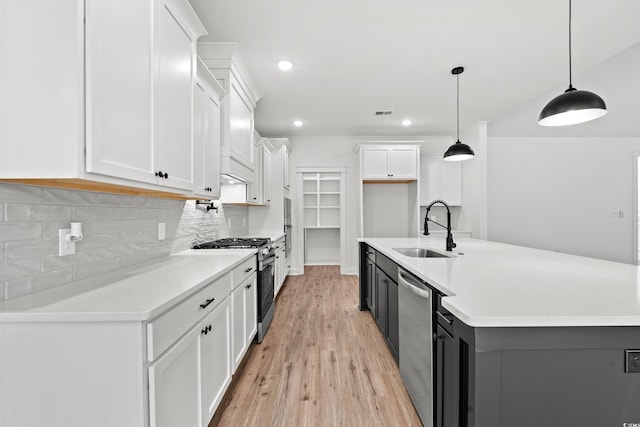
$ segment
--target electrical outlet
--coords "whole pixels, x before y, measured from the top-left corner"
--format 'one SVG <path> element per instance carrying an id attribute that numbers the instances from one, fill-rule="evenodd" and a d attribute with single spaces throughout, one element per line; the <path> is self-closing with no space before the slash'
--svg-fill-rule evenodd
<path id="1" fill-rule="evenodd" d="M 71 233 L 71 229 L 69 228 L 67 229 L 59 229 L 59 256 L 65 256 L 75 254 L 76 250 L 76 241 L 66 241 L 66 235 Z"/>
<path id="2" fill-rule="evenodd" d="M 231 219 L 229 218 L 227 218 L 227 227 L 230 228 L 231 228 Z"/>
<path id="3" fill-rule="evenodd" d="M 640 350 L 625 350 L 625 372 L 630 373 L 640 373 Z"/>
<path id="4" fill-rule="evenodd" d="M 164 222 L 160 222 L 162 223 L 158 223 L 158 240 L 165 240 L 166 237 L 165 224 Z"/>

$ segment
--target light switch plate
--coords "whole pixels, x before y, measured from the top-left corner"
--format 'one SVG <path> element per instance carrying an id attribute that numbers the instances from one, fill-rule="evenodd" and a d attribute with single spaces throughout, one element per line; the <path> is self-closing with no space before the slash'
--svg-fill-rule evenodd
<path id="1" fill-rule="evenodd" d="M 163 222 L 159 223 L 158 224 L 158 240 L 165 240 L 166 236 L 165 227 L 165 223 Z"/>
<path id="2" fill-rule="evenodd" d="M 65 229 L 59 229 L 59 256 L 63 256 L 75 254 L 76 250 L 76 242 L 72 241 L 68 243 L 65 239 L 65 236 L 71 232 L 70 228 Z"/>

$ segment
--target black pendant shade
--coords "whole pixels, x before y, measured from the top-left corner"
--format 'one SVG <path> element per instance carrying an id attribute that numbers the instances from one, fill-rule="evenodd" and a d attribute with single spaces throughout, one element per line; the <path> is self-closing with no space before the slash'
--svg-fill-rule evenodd
<path id="1" fill-rule="evenodd" d="M 443 159 L 449 161 L 460 161 L 470 159 L 474 157 L 474 152 L 469 145 L 463 143 L 458 140 L 454 144 L 449 147 L 444 154 Z"/>
<path id="2" fill-rule="evenodd" d="M 577 124 L 593 120 L 603 116 L 607 113 L 606 105 L 603 99 L 593 92 L 582 90 L 578 90 L 572 86 L 571 29 L 571 0 L 569 0 L 569 88 L 562 94 L 554 98 L 548 102 L 539 115 L 538 124 L 542 126 L 561 126 Z"/>
<path id="3" fill-rule="evenodd" d="M 601 97 L 591 91 L 579 90 L 571 87 L 562 94 L 554 98 L 545 106 L 540 114 L 538 123 L 543 126 L 561 126 L 581 123 L 596 119 L 603 116 L 607 113 L 605 102 Z"/>
<path id="4" fill-rule="evenodd" d="M 474 152 L 469 145 L 462 143 L 459 139 L 459 75 L 464 71 L 464 67 L 456 67 L 452 69 L 451 74 L 456 75 L 457 91 L 457 141 L 447 149 L 443 156 L 444 161 L 461 161 L 470 159 L 474 157 Z"/>

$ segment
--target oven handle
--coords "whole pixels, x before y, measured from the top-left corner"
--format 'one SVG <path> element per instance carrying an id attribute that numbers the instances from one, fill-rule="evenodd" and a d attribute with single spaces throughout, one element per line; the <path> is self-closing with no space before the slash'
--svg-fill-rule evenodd
<path id="1" fill-rule="evenodd" d="M 267 266 L 275 263 L 276 257 L 275 252 L 270 255 L 262 259 L 259 264 L 259 270 L 263 270 L 265 266 Z"/>

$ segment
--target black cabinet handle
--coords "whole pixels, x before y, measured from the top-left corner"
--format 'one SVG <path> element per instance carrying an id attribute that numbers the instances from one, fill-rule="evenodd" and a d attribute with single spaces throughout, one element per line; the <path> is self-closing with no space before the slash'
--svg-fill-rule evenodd
<path id="1" fill-rule="evenodd" d="M 253 284 L 249 284 L 245 286 L 246 289 L 250 289 L 252 285 Z"/>
<path id="2" fill-rule="evenodd" d="M 245 269 L 244 272 L 247 273 L 253 270 L 253 267 L 249 267 Z"/>
<path id="3" fill-rule="evenodd" d="M 453 318 L 450 318 L 439 312 L 437 312 L 438 319 L 450 325 L 453 323 Z"/>
<path id="4" fill-rule="evenodd" d="M 159 171 L 155 173 L 155 176 L 159 176 L 158 177 L 167 179 L 169 177 L 168 173 L 164 173 L 161 171 Z"/>
<path id="5" fill-rule="evenodd" d="M 211 331 L 212 327 L 213 326 L 209 325 L 207 326 L 201 330 L 201 334 L 207 335 L 210 331 Z"/>
<path id="6" fill-rule="evenodd" d="M 204 309 L 205 308 L 213 302 L 215 301 L 215 298 L 210 298 L 212 299 L 207 299 L 204 304 L 200 304 L 200 308 Z"/>

